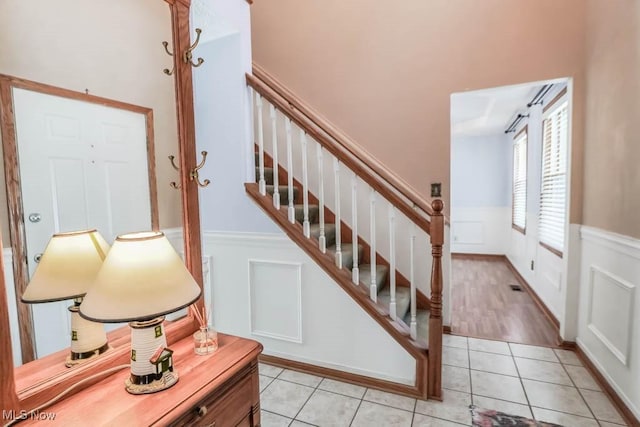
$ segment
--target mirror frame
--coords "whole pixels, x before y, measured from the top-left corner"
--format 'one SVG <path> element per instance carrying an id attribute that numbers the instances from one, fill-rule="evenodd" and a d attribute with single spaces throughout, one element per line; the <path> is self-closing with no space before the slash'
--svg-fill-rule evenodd
<path id="1" fill-rule="evenodd" d="M 57 396 L 82 381 L 120 365 L 128 364 L 129 360 L 129 337 L 122 337 L 118 347 L 106 353 L 94 361 L 73 368 L 53 377 L 37 381 L 28 380 L 30 368 L 27 364 L 17 372 L 14 372 L 9 325 L 9 319 L 4 276 L 4 267 L 0 258 L 0 408 L 4 410 L 27 411 L 37 407 Z M 198 184 L 191 179 L 189 172 L 197 166 L 196 152 L 193 86 L 191 64 L 184 61 L 183 55 L 174 55 L 176 107 L 177 116 L 181 191 L 185 264 L 199 285 L 203 287 L 202 256 L 199 213 Z M 189 21 L 190 0 L 157 0 L 166 2 L 170 6 L 174 52 L 186 52 L 191 44 Z M 198 329 L 198 324 L 195 318 L 190 314 L 183 318 L 166 325 L 167 342 L 172 343 L 189 335 Z M 87 380 L 83 385 L 73 388 L 66 396 L 73 394 L 90 385 L 91 381 Z M 204 307 L 204 292 L 196 303 L 200 307 Z M 16 380 L 24 387 L 16 390 Z M 0 240 L 0 253 L 3 246 Z"/>

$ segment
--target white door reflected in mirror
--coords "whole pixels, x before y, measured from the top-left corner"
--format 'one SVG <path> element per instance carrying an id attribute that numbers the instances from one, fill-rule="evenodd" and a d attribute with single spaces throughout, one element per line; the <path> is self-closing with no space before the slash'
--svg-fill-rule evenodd
<path id="1" fill-rule="evenodd" d="M 152 228 L 146 125 L 144 114 L 22 89 L 14 88 L 13 92 L 23 205 L 29 275 L 31 277 L 37 266 L 36 256 L 44 251 L 45 246 L 54 233 L 95 228 L 110 242 L 119 234 Z M 68 347 L 70 332 L 67 308 L 69 301 L 32 305 L 37 358 Z M 36 213 L 40 216 L 36 222 L 28 217 Z M 108 331 L 121 325 L 109 325 Z"/>

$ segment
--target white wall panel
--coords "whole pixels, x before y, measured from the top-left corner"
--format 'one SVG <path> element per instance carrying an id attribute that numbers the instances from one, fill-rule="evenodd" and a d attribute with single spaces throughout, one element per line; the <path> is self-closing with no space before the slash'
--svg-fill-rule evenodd
<path id="1" fill-rule="evenodd" d="M 640 241 L 632 238 L 585 226 L 581 226 L 581 265 L 578 328 L 578 344 L 633 412 L 640 419 L 640 331 L 639 303 L 636 288 L 640 279 Z"/>
<path id="2" fill-rule="evenodd" d="M 633 317 L 634 296 L 635 286 L 611 273 L 591 264 L 589 273 L 589 277 L 587 318 L 586 322 L 588 327 L 594 334 L 624 365 L 628 365 L 628 360 L 631 338 L 631 333 L 633 326 L 630 322 Z"/>
<path id="3" fill-rule="evenodd" d="M 276 262 L 267 260 L 257 260 L 249 259 L 249 285 L 250 301 L 251 333 L 254 335 L 299 343 L 302 343 L 302 282 L 301 263 Z"/>
<path id="4" fill-rule="evenodd" d="M 214 325 L 219 331 L 254 339 L 262 343 L 266 354 L 405 384 L 413 384 L 415 379 L 415 360 L 394 340 L 311 259 L 285 236 L 254 233 L 226 233 L 204 232 L 204 253 L 211 257 L 213 313 Z M 296 329 L 288 330 L 281 323 L 285 317 L 297 325 L 301 324 L 301 340 L 282 340 L 283 336 L 294 337 Z M 280 307 L 286 312 L 274 320 L 267 317 Z M 298 287 L 294 272 L 299 268 L 301 277 Z M 298 306 L 300 310 L 300 323 L 294 318 Z M 256 310 L 261 311 L 258 316 L 252 315 Z M 269 338 L 268 333 L 281 336 Z"/>
<path id="5" fill-rule="evenodd" d="M 507 207 L 489 207 L 467 208 L 461 207 L 453 210 L 451 220 L 451 240 L 452 253 L 498 254 L 505 254 L 509 246 L 511 209 Z"/>

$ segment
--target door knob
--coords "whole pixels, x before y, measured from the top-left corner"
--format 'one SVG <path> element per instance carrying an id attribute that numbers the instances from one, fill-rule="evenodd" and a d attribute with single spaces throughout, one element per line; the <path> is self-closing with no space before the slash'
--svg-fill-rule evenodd
<path id="1" fill-rule="evenodd" d="M 41 214 L 37 213 L 31 213 L 28 217 L 29 221 L 33 223 L 36 223 L 41 221 Z"/>
<path id="2" fill-rule="evenodd" d="M 39 263 L 41 259 L 43 254 L 41 253 L 39 253 L 34 256 L 34 261 L 37 263 Z"/>

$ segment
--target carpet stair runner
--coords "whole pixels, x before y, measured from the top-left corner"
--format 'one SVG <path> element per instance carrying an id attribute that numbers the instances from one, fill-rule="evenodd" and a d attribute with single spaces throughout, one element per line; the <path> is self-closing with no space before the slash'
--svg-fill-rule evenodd
<path id="1" fill-rule="evenodd" d="M 396 290 L 396 306 L 397 320 L 392 322 L 391 318 L 387 319 L 410 340 L 415 347 L 426 349 L 428 340 L 429 312 L 427 307 L 421 308 L 419 304 L 416 312 L 417 324 L 417 341 L 412 341 L 409 336 L 409 327 L 411 318 L 410 307 L 410 287 L 397 285 Z M 376 267 L 377 301 L 378 311 L 384 315 L 389 315 L 389 306 L 391 298 L 390 290 L 388 286 L 389 266 L 379 263 Z M 320 235 L 319 212 L 319 206 L 310 203 L 308 208 L 310 225 L 310 237 L 318 241 Z M 359 263 L 359 288 L 368 295 L 371 281 L 371 264 Z M 336 225 L 326 222 L 324 228 L 327 250 L 335 259 L 336 246 L 335 241 Z M 343 268 L 351 272 L 353 265 L 353 258 L 354 244 L 342 241 L 341 245 Z M 266 183 L 267 197 L 272 199 L 274 191 L 274 168 L 265 166 L 264 175 Z M 278 189 L 280 197 L 281 213 L 286 216 L 288 204 L 288 186 L 279 184 Z M 295 204 L 295 218 L 299 225 L 303 223 L 304 208 L 302 204 Z M 363 260 L 364 248 L 362 244 L 357 244 L 359 262 Z M 294 185 L 294 203 L 298 200 L 302 190 Z M 256 166 L 256 182 L 259 178 L 259 168 Z M 258 164 L 258 154 L 256 153 L 256 164 Z M 271 159 L 265 159 L 265 164 Z"/>

